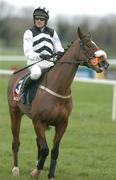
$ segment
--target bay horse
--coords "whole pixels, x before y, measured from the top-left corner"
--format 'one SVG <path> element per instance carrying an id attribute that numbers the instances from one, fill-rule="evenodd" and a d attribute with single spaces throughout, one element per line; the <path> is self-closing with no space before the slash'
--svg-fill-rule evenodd
<path id="1" fill-rule="evenodd" d="M 79 38 L 74 41 L 68 48 L 64 53 L 62 57 L 57 61 L 53 68 L 50 69 L 45 75 L 37 89 L 36 94 L 32 101 L 31 105 L 24 104 L 20 101 L 18 102 L 13 99 L 13 94 L 16 88 L 16 86 L 19 81 L 27 72 L 26 70 L 12 75 L 9 81 L 7 94 L 8 96 L 8 101 L 9 109 L 11 120 L 11 128 L 13 137 L 12 144 L 12 149 L 13 153 L 14 161 L 12 172 L 13 176 L 18 176 L 19 174 L 18 159 L 18 155 L 20 143 L 19 133 L 20 131 L 21 117 L 25 114 L 32 119 L 33 124 L 36 136 L 36 140 L 38 149 L 38 157 L 36 166 L 31 173 L 32 178 L 39 177 L 40 173 L 44 166 L 45 161 L 49 153 L 49 149 L 47 143 L 45 132 L 48 125 L 55 127 L 55 133 L 53 142 L 53 146 L 51 150 L 51 156 L 48 177 L 49 180 L 54 180 L 57 161 L 59 152 L 59 148 L 61 140 L 66 129 L 68 124 L 68 120 L 72 110 L 71 84 L 72 84 L 74 77 L 79 65 L 86 66 L 96 71 L 97 73 L 105 71 L 108 67 L 107 54 L 97 46 L 91 39 L 90 35 L 83 33 L 78 26 L 78 34 Z"/>

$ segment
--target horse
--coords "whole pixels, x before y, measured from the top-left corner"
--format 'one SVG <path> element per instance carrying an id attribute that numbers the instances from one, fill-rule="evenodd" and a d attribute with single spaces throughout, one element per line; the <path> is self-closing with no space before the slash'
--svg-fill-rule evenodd
<path id="1" fill-rule="evenodd" d="M 20 144 L 20 140 L 19 136 L 21 120 L 25 113 L 32 121 L 35 132 L 38 151 L 37 154 L 38 159 L 35 167 L 31 173 L 32 178 L 40 177 L 40 174 L 44 167 L 45 161 L 49 153 L 49 150 L 45 133 L 48 126 L 53 126 L 55 130 L 53 141 L 53 146 L 51 149 L 50 165 L 48 175 L 48 180 L 54 180 L 55 176 L 55 172 L 59 153 L 59 149 L 61 140 L 66 130 L 68 125 L 68 121 L 72 110 L 72 106 L 71 85 L 79 66 L 86 66 L 92 69 L 98 73 L 105 71 L 108 68 L 109 64 L 107 59 L 107 55 L 105 51 L 101 50 L 91 38 L 90 34 L 84 34 L 79 26 L 77 30 L 78 38 L 72 42 L 70 46 L 65 50 L 63 55 L 56 62 L 54 66 L 48 71 L 45 74 L 37 88 L 35 95 L 32 100 L 31 104 L 24 104 L 20 101 L 18 102 L 13 99 L 14 94 L 17 84 L 24 76 L 28 70 L 25 70 L 21 72 L 13 74 L 9 79 L 7 95 L 8 99 L 9 112 L 11 120 L 11 129 L 13 137 L 12 142 L 12 148 L 14 160 L 12 171 L 13 176 L 19 176 L 18 155 Z"/>

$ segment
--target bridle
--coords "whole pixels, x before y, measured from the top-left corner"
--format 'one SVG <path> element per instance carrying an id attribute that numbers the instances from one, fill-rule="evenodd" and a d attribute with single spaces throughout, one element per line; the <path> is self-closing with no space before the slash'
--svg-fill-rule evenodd
<path id="1" fill-rule="evenodd" d="M 57 61 L 53 63 L 57 64 L 58 63 L 63 64 L 68 63 L 66 64 L 71 64 L 84 65 L 82 64 L 87 63 L 88 66 L 90 66 L 90 60 L 96 57 L 95 56 L 94 53 L 92 56 L 92 53 L 86 50 L 85 45 L 82 41 L 82 40 L 79 41 L 80 45 L 79 52 L 78 51 L 78 56 L 76 57 L 76 61 L 69 60 L 64 62 L 62 61 L 57 60 Z M 80 53 L 81 49 L 83 51 L 86 58 L 82 60 L 80 60 Z M 50 61 L 52 60 L 47 60 Z"/>

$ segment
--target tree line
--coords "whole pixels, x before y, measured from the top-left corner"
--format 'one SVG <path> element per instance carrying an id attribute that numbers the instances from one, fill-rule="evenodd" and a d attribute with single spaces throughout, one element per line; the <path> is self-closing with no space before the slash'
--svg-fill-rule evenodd
<path id="1" fill-rule="evenodd" d="M 90 33 L 92 37 L 93 40 L 98 44 L 100 48 L 104 49 L 110 57 L 116 57 L 115 46 L 116 48 L 116 41 L 115 37 L 116 31 L 116 15 L 108 15 L 103 17 L 99 17 L 93 16 L 94 17 L 86 16 L 81 16 L 65 17 L 58 15 L 55 19 L 55 20 L 50 19 L 48 25 L 49 26 L 55 28 L 59 36 L 64 47 L 64 48 L 77 38 L 78 38 L 77 33 L 77 29 L 79 25 L 80 27 L 84 33 Z M 0 2 L 1 11 L 0 12 L 0 46 L 4 48 L 15 47 L 22 49 L 23 37 L 23 35 L 26 29 L 30 28 L 33 24 L 33 18 L 32 16 L 33 8 L 24 8 L 17 10 L 12 6 L 9 4 L 4 2 Z"/>

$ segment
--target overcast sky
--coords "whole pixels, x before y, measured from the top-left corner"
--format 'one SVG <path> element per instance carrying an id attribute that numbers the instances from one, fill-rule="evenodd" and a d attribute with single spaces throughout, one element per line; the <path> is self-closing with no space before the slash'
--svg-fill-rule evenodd
<path id="1" fill-rule="evenodd" d="M 35 8 L 39 6 L 44 7 L 45 7 L 50 11 L 50 15 L 57 15 L 62 14 L 71 16 L 74 15 L 92 15 L 92 16 L 96 15 L 101 16 L 109 14 L 115 14 L 116 16 L 116 9 L 115 0 L 0 0 L 1 1 L 5 1 L 16 6 L 20 8 L 23 7 L 33 7 Z"/>

